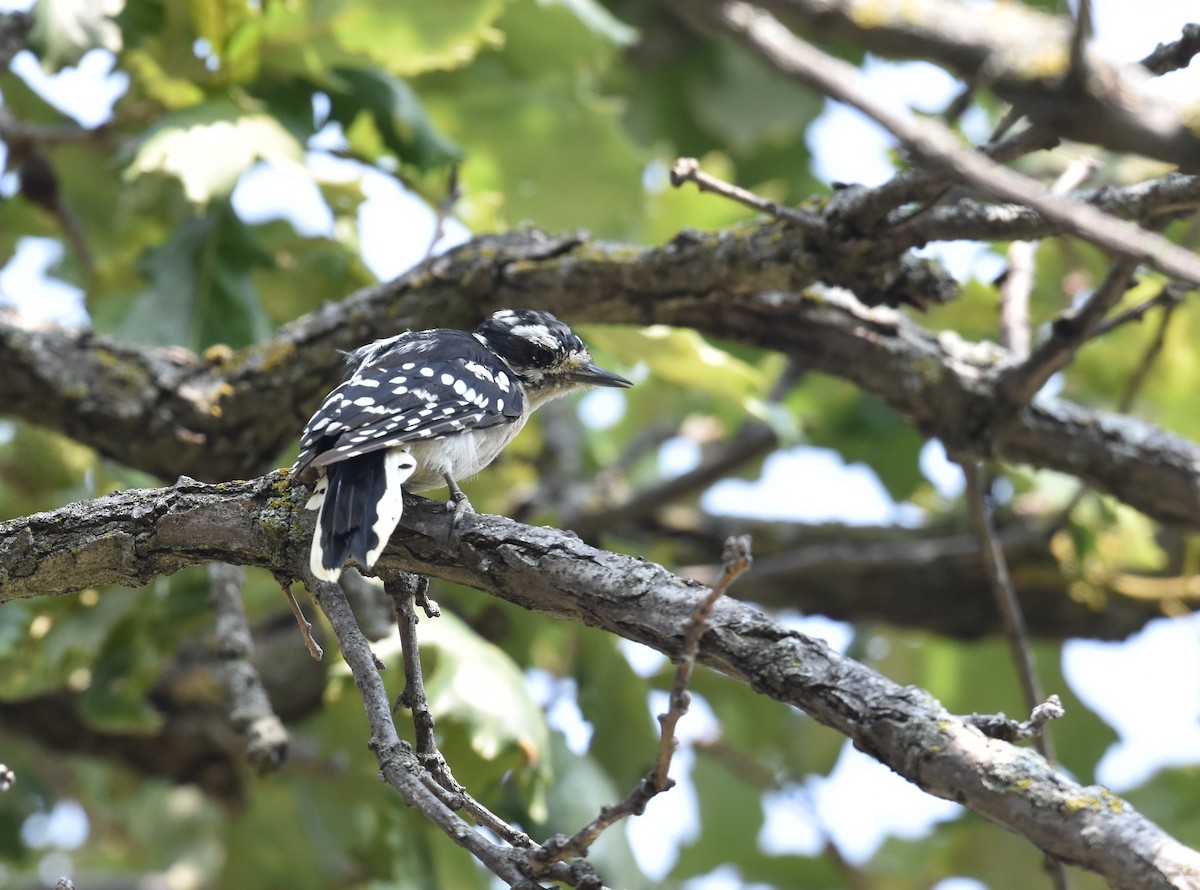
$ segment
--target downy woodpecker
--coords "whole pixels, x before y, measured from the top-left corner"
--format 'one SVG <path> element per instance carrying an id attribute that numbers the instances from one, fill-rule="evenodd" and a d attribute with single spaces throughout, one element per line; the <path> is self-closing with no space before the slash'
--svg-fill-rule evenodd
<path id="1" fill-rule="evenodd" d="M 373 568 L 403 513 L 403 491 L 422 491 L 448 485 L 456 509 L 470 508 L 457 483 L 487 467 L 522 428 L 534 410 L 551 399 L 591 386 L 630 387 L 632 382 L 593 363 L 585 344 L 568 326 L 546 311 L 507 308 L 494 314 L 471 333 L 447 328 L 408 332 L 374 342 L 347 355 L 351 368 L 342 382 L 326 398 L 303 430 L 300 455 L 292 471 L 305 481 L 317 480 L 307 508 L 319 510 L 310 559 L 311 570 L 317 578 L 336 582 L 348 555 L 365 568 Z"/>

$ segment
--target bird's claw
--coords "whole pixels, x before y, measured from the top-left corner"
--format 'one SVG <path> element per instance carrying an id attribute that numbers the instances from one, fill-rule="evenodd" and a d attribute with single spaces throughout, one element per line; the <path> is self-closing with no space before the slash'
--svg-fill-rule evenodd
<path id="1" fill-rule="evenodd" d="M 447 476 L 446 479 L 449 491 L 449 498 L 447 502 L 447 509 L 453 515 L 452 527 L 457 528 L 463 516 L 469 513 L 473 514 L 475 511 L 468 497 L 451 477 Z"/>

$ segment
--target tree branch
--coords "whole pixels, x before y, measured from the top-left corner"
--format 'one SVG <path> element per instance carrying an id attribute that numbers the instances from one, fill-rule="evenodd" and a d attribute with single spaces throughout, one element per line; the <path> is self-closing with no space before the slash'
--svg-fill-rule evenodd
<path id="1" fill-rule="evenodd" d="M 222 677 L 230 722 L 241 732 L 245 740 L 247 758 L 260 774 L 277 771 L 286 758 L 289 745 L 288 732 L 274 711 L 261 678 L 253 663 L 254 642 L 242 602 L 244 568 L 223 563 L 214 563 L 209 566 L 210 584 L 210 601 L 216 615 L 215 629 L 218 656 L 223 662 Z"/>
<path id="2" fill-rule="evenodd" d="M 951 172 L 956 178 L 1000 197 L 1032 208 L 1067 231 L 1125 257 L 1153 265 L 1170 275 L 1200 285 L 1200 258 L 1158 235 L 1115 220 L 1092 207 L 1053 196 L 1038 183 L 997 163 L 962 144 L 949 128 L 933 119 L 919 119 L 907 111 L 899 111 L 877 100 L 857 68 L 806 43 L 765 12 L 746 3 L 721 0 L 683 0 L 678 5 L 738 39 L 786 75 L 812 86 L 818 91 L 862 111 L 898 137 L 908 149 L 928 163 Z M 1188 134 L 1188 139 L 1196 144 L 1185 155 L 1184 169 L 1196 169 L 1196 157 L 1200 157 L 1200 140 Z"/>
<path id="3" fill-rule="evenodd" d="M 1200 138 L 1185 122 L 1188 109 L 1174 109 L 1147 94 L 1135 69 L 1110 62 L 1087 48 L 1087 77 L 1072 78 L 1070 43 L 1074 25 L 1069 17 L 1048 15 L 1023 5 L 1008 5 L 984 11 L 949 0 L 933 0 L 880 6 L 868 0 L 761 0 L 760 4 L 812 39 L 840 41 L 886 56 L 928 60 L 951 70 L 968 82 L 985 86 L 1037 123 L 1044 124 L 1058 136 L 1120 152 L 1132 152 L 1175 164 L 1185 170 L 1199 170 Z M 1195 38 L 1185 32 L 1177 59 L 1194 52 Z M 1154 71 L 1154 57 L 1146 69 Z"/>
<path id="4" fill-rule="evenodd" d="M 896 685 L 863 666 L 727 597 L 716 603 L 698 660 L 781 702 L 794 705 L 851 738 L 856 745 L 930 793 L 958 801 L 988 819 L 1028 838 L 1048 854 L 1098 872 L 1116 887 L 1187 887 L 1200 880 L 1200 855 L 1178 843 L 1103 788 L 1080 786 L 1050 769 L 1040 756 L 991 739 L 954 717 L 921 690 Z M 279 473 L 246 482 L 207 486 L 187 480 L 167 490 L 123 492 L 46 514 L 0 523 L 0 601 L 109 583 L 139 584 L 189 563 L 221 561 L 265 567 L 279 574 L 304 573 L 312 519 L 302 511 L 307 492 Z M 418 572 L 479 588 L 528 609 L 562 619 L 582 621 L 677 656 L 700 588 L 650 562 L 591 548 L 573 536 L 550 528 L 531 528 L 497 516 L 464 516 L 456 530 L 443 506 L 413 498 L 401 526 L 380 562 L 381 569 Z M 411 774 L 391 721 L 391 707 L 365 640 L 342 611 L 349 610 L 338 587 L 313 583 L 318 601 L 338 631 L 341 648 L 365 694 L 374 745 L 388 781 L 432 813 L 444 806 Z M 474 845 L 477 833 L 462 836 Z"/>
<path id="5" fill-rule="evenodd" d="M 797 357 L 807 368 L 845 378 L 889 404 L 925 434 L 935 436 L 956 452 L 993 456 L 1075 475 L 1163 522 L 1200 526 L 1200 445 L 1135 418 L 1096 412 L 1059 400 L 1037 401 L 1016 416 L 997 421 L 995 378 L 1010 363 L 1006 352 L 991 344 L 969 344 L 950 333 L 934 334 L 885 307 L 870 308 L 834 291 L 810 297 L 795 292 L 811 285 L 818 270 L 805 267 L 804 248 L 786 238 L 786 225 L 770 223 L 747 226 L 733 239 L 727 232 L 678 239 L 667 247 L 642 250 L 582 240 L 549 241 L 537 232 L 480 238 L 391 283 L 366 290 L 287 326 L 271 342 L 241 351 L 218 366 L 196 370 L 197 377 L 181 382 L 169 351 L 128 348 L 94 335 L 21 322 L 0 325 L 0 407 L 54 426 L 114 455 L 127 447 L 142 469 L 158 472 L 194 464 L 210 476 L 243 477 L 246 465 L 265 462 L 294 441 L 297 429 L 336 376 L 337 350 L 406 328 L 439 323 L 467 327 L 489 308 L 534 302 L 573 321 L 674 325 Z M 213 431 L 196 441 L 177 435 L 178 425 L 199 414 L 189 403 L 198 391 L 228 392 L 207 415 Z M 136 362 L 111 360 L 118 347 L 159 370 L 123 373 Z M 128 389 L 152 394 L 127 398 L 106 388 L 124 382 Z M 38 385 L 46 373 L 64 375 L 59 383 Z M 91 415 L 87 428 L 73 411 Z"/>

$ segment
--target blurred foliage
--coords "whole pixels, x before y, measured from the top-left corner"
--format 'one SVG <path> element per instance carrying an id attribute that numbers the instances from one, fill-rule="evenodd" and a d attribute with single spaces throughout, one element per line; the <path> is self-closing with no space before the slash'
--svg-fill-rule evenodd
<path id="1" fill-rule="evenodd" d="M 825 103 L 730 42 L 699 34 L 644 0 L 270 0 L 138 0 L 86 3 L 44 0 L 32 49 L 47 72 L 75 66 L 90 52 L 108 51 L 125 86 L 105 126 L 44 147 L 62 196 L 85 235 L 87 258 L 63 238 L 62 221 L 0 180 L 0 262 L 9 260 L 26 237 L 58 238 L 67 248 L 50 273 L 82 290 L 95 329 L 141 343 L 201 349 L 258 342 L 284 323 L 371 282 L 357 226 L 378 176 L 389 177 L 430 208 L 439 205 L 455 167 L 462 192 L 453 215 L 473 232 L 531 224 L 556 232 L 584 226 L 601 237 L 659 245 L 686 228 L 715 230 L 750 217 L 746 207 L 667 183 L 672 159 L 696 155 L 709 173 L 793 204 L 828 191 L 811 172 L 806 133 Z M 221 801 L 107 758 L 53 756 L 19 726 L 0 722 L 0 758 L 19 778 L 0 800 L 0 876 L 26 883 L 48 851 L 21 831 L 61 801 L 81 800 L 89 818 L 86 842 L 69 853 L 80 874 L 164 874 L 172 887 L 482 888 L 494 885 L 481 867 L 379 784 L 358 694 L 344 670 L 329 671 L 321 710 L 294 725 L 294 755 L 281 775 L 259 779 L 243 769 L 244 798 Z M 442 744 L 457 775 L 484 803 L 538 836 L 575 830 L 644 776 L 653 761 L 658 732 L 647 697 L 672 685 L 671 664 L 639 673 L 613 638 L 583 625 L 551 621 L 454 585 L 436 586 L 445 617 L 420 624 L 428 686 Z M 764 852 L 765 799 L 789 798 L 811 818 L 805 783 L 830 773 L 848 743 L 806 716 L 710 671 L 698 671 L 691 689 L 716 722 L 691 752 L 696 824 L 678 850 L 662 850 L 667 876 L 643 874 L 624 829 L 608 832 L 592 859 L 614 887 L 672 886 L 716 870 L 757 886 L 917 888 L 960 874 L 996 887 L 1044 882 L 1040 855 L 1024 841 L 965 814 L 924 837 L 889 840 L 867 863 L 846 863 L 827 838 L 791 852 Z M 582 477 L 599 482 L 580 497 L 620 496 L 664 480 L 660 441 L 687 441 L 704 453 L 753 418 L 769 424 L 782 447 L 821 446 L 870 468 L 893 499 L 918 505 L 932 522 L 962 525 L 962 504 L 938 494 L 918 463 L 925 439 L 885 406 L 842 380 L 810 373 L 774 396 L 784 358 L 677 330 L 584 328 L 597 360 L 639 380 L 608 420 L 573 416 Z M 67 690 L 94 731 L 143 737 L 162 728 L 161 682 L 183 652 L 212 645 L 206 572 L 195 568 L 138 591 L 107 589 L 8 604 L 0 613 L 0 705 Z M 1100 610 L 1113 588 L 1146 591 L 1146 575 L 1174 572 L 1182 585 L 1200 565 L 1194 540 L 1172 550 L 1145 516 L 1090 494 L 1059 525 L 1051 545 L 1072 595 Z M 925 687 L 956 711 L 1023 711 L 1005 647 L 996 641 L 969 644 L 876 626 L 857 627 L 851 652 L 895 680 Z M 126 487 L 158 484 L 61 436 L 0 418 L 0 517 L 19 516 Z M 1136 412 L 1186 436 L 1200 435 L 1194 401 L 1200 309 L 1181 303 L 1133 402 Z M 537 481 L 559 443 L 543 416 L 469 490 L 479 508 L 554 522 L 560 511 L 538 500 Z M 1116 405 L 1158 341 L 1151 316 L 1085 348 L 1061 381 L 1069 398 L 1104 409 Z M 1039 245 L 1031 318 L 1041 328 L 1103 277 L 1106 260 L 1091 247 L 1064 238 Z M 1090 782 L 1115 733 L 1077 699 L 1060 672 L 1058 648 L 1042 643 L 1035 652 L 1047 688 L 1063 695 L 1070 717 L 1054 728 L 1060 757 L 1073 776 Z M 1158 774 L 1129 797 L 1186 843 L 1200 843 L 1200 785 L 1190 765 Z M 921 323 L 972 340 L 999 340 L 996 283 L 969 279 L 958 301 L 933 308 Z M 257 217 L 236 201 L 237 185 L 264 164 L 316 195 L 328 220 L 292 225 L 287 198 Z M 1073 479 L 1009 467 L 1014 512 L 1052 520 L 1076 495 Z M 5 110 L 28 124 L 71 124 L 70 119 L 14 74 L 0 77 Z M 274 580 L 250 572 L 244 596 L 252 622 L 266 622 L 282 608 Z M 675 565 L 674 541 L 613 538 L 604 545 Z M 394 639 L 376 643 L 393 696 L 402 682 Z M 429 240 L 414 220 L 396 218 L 390 239 L 404 246 Z M 1126 309 L 1154 296 L 1165 282 L 1148 274 L 1123 298 Z M 556 681 L 554 702 L 536 702 L 524 678 L 533 671 Z M 218 693 L 210 677 L 171 694 L 209 705 Z M 577 709 L 582 737 L 548 718 L 554 704 Z M 1104 181 L 1130 181 L 1118 158 L 1102 167 Z M 886 806 L 859 789 L 864 819 Z M 976 99 L 993 119 L 1004 111 L 983 91 Z M 655 830 L 643 819 L 629 833 Z"/>

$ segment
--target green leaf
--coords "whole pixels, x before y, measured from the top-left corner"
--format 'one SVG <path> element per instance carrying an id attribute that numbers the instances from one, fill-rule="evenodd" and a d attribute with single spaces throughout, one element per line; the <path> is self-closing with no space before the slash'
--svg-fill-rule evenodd
<path id="1" fill-rule="evenodd" d="M 352 54 L 365 56 L 392 73 L 409 76 L 432 70 L 447 70 L 468 64 L 482 47 L 498 44 L 500 36 L 491 26 L 504 9 L 507 0 L 442 0 L 432 3 L 422 0 L 358 0 L 346 5 L 332 24 L 339 45 Z"/>
<path id="2" fill-rule="evenodd" d="M 252 230 L 240 222 L 227 203 L 220 203 L 204 215 L 186 219 L 166 242 L 148 251 L 137 266 L 149 284 L 117 327 L 119 334 L 148 343 L 183 345 L 199 351 L 216 342 L 238 347 L 263 339 L 271 329 L 251 278 L 252 269 L 266 265 L 269 259 L 257 246 Z"/>
<path id="3" fill-rule="evenodd" d="M 925 440 L 894 411 L 877 399 L 842 381 L 810 373 L 801 388 L 813 391 L 799 398 L 812 399 L 814 421 L 807 429 L 810 444 L 837 449 L 847 463 L 863 462 L 874 471 L 893 499 L 900 501 L 908 499 L 926 481 L 919 467 L 919 456 Z"/>
<path id="4" fill-rule="evenodd" d="M 647 681 L 633 671 L 611 635 L 583 629 L 578 638 L 578 655 L 575 672 L 580 710 L 594 729 L 588 752 L 622 787 L 630 787 L 649 772 L 656 753 L 659 733 L 647 706 L 649 687 Z"/>
<path id="5" fill-rule="evenodd" d="M 373 134 L 401 163 L 410 164 L 423 171 L 449 164 L 461 158 L 461 149 L 433 125 L 416 94 L 405 81 L 382 70 L 361 68 L 337 68 L 331 74 L 331 85 L 328 90 L 331 103 L 330 117 L 343 125 L 352 144 L 359 143 L 360 150 L 368 157 L 376 157 L 381 152 L 374 144 L 361 145 L 363 136 L 355 131 L 360 115 L 365 115 L 373 125 Z"/>
<path id="6" fill-rule="evenodd" d="M 229 40 L 247 20 L 250 16 L 250 10 L 246 0 L 187 0 L 186 4 L 196 36 L 208 42 L 214 51 L 219 54 L 223 52 Z"/>
<path id="7" fill-rule="evenodd" d="M 695 392 L 701 392 L 741 407 L 752 405 L 767 390 L 768 380 L 760 369 L 711 344 L 695 330 L 656 325 L 633 330 L 608 326 L 590 326 L 582 327 L 588 341 L 616 358 L 625 366 L 646 363 L 651 380 L 670 382 Z"/>
<path id="8" fill-rule="evenodd" d="M 629 790 L 623 785 L 614 783 L 611 775 L 590 756 L 579 757 L 568 750 L 559 732 L 551 735 L 551 751 L 556 779 L 548 793 L 549 818 L 541 827 L 544 834 L 556 833 L 573 834 L 597 816 L 602 807 L 609 806 L 621 799 Z M 604 877 L 606 885 L 632 890 L 652 886 L 637 865 L 625 833 L 619 826 L 606 831 L 591 848 L 588 857 Z"/>
<path id="9" fill-rule="evenodd" d="M 565 7 L 518 0 L 496 24 L 506 37 L 502 48 L 482 53 L 468 69 L 424 76 L 418 86 L 432 118 L 467 150 L 460 177 L 466 199 L 460 204 L 465 222 L 475 230 L 503 228 L 529 222 L 554 231 L 585 226 L 601 235 L 626 235 L 639 224 L 644 195 L 641 183 L 646 153 L 632 142 L 622 123 L 622 105 L 598 90 L 596 72 L 617 58 L 616 46 L 600 38 Z"/>
<path id="10" fill-rule="evenodd" d="M 744 781 L 726 766 L 702 750 L 697 750 L 691 776 L 699 801 L 700 834 L 696 840 L 681 847 L 679 858 L 671 875 L 680 879 L 705 874 L 722 865 L 747 863 L 760 856 L 757 839 L 763 823 L 763 812 L 760 789 Z"/>

